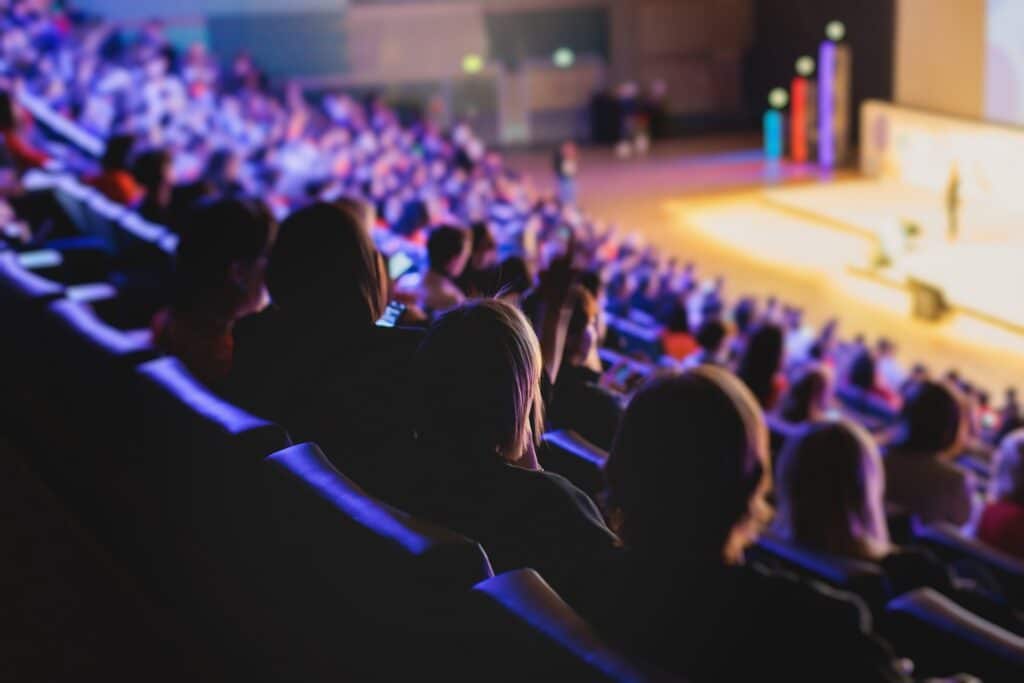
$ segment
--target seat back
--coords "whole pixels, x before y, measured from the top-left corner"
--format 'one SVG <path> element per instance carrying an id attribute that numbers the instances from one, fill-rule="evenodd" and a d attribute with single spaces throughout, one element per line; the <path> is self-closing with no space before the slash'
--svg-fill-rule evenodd
<path id="1" fill-rule="evenodd" d="M 417 593 L 430 595 L 456 590 L 467 590 L 479 581 L 492 575 L 488 560 L 479 545 L 459 535 L 418 520 L 372 497 L 336 469 L 315 444 L 307 443 L 284 449 L 269 456 L 264 464 L 271 528 L 278 532 L 275 544 L 288 553 L 300 574 L 330 584 L 341 577 L 357 578 L 364 582 L 356 594 L 343 596 L 355 604 L 368 597 L 378 607 L 385 594 L 395 595 L 403 593 L 403 583 Z M 340 588 L 349 587 L 347 581 L 339 581 Z M 312 549 L 316 556 L 305 557 Z"/>
<path id="2" fill-rule="evenodd" d="M 921 588 L 889 602 L 883 622 L 885 634 L 891 641 L 899 654 L 911 658 L 915 663 L 915 675 L 920 678 L 946 676 L 958 673 L 969 673 L 986 680 L 1004 681 L 1024 680 L 1024 638 L 996 626 L 967 611 L 948 598 L 930 588 Z"/>
<path id="3" fill-rule="evenodd" d="M 479 660 L 466 663 L 487 668 L 487 679 L 493 671 L 499 680 L 527 680 L 534 678 L 545 680 L 630 681 L 671 680 L 666 675 L 631 661 L 604 642 L 587 622 L 559 597 L 533 569 L 522 569 L 505 573 L 482 582 L 473 589 L 469 606 L 472 647 L 461 647 L 461 651 Z"/>
<path id="4" fill-rule="evenodd" d="M 874 563 L 826 555 L 801 548 L 771 534 L 764 534 L 748 554 L 754 560 L 854 593 L 860 597 L 876 612 L 883 607 L 887 599 L 885 577 L 881 567 Z"/>
<path id="5" fill-rule="evenodd" d="M 977 539 L 964 535 L 955 527 L 946 523 L 935 523 L 926 525 L 915 525 L 913 533 L 918 541 L 924 544 L 946 561 L 957 566 L 965 573 L 977 573 L 979 570 L 994 580 L 1010 603 L 1019 607 L 1024 605 L 1024 561 L 996 549 Z"/>
<path id="6" fill-rule="evenodd" d="M 560 430 L 545 433 L 541 451 L 539 455 L 541 463 L 545 469 L 564 476 L 589 495 L 595 496 L 605 488 L 604 466 L 608 458 L 608 453 L 588 441 L 572 430 Z"/>

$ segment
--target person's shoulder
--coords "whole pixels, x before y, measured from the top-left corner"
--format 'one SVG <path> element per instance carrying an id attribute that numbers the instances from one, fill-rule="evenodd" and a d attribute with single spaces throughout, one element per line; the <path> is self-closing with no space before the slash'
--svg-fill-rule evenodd
<path id="1" fill-rule="evenodd" d="M 565 514 L 573 510 L 589 518 L 596 523 L 605 526 L 603 519 L 594 501 L 583 491 L 562 475 L 547 471 L 529 470 L 508 464 L 506 475 L 510 481 L 515 481 L 517 486 L 521 487 L 524 497 L 529 499 L 536 509 L 547 511 L 558 510 Z"/>
<path id="2" fill-rule="evenodd" d="M 872 623 L 870 612 L 862 600 L 854 594 L 834 588 L 818 581 L 809 580 L 788 572 L 769 569 L 763 565 L 753 564 L 741 574 L 740 584 L 751 605 L 756 605 L 769 614 L 786 613 L 792 615 L 792 624 L 818 627 L 832 631 L 866 634 L 871 631 Z"/>

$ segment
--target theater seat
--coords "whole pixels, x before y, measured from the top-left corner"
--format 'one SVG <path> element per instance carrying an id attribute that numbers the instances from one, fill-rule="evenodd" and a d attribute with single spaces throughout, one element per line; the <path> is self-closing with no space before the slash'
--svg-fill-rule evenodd
<path id="1" fill-rule="evenodd" d="M 806 550 L 770 534 L 764 534 L 747 553 L 751 559 L 779 569 L 787 570 L 809 579 L 820 581 L 837 588 L 851 592 L 862 598 L 873 612 L 880 610 L 887 600 L 884 573 L 878 565 L 868 562 L 831 556 Z"/>
<path id="2" fill-rule="evenodd" d="M 956 566 L 962 573 L 977 575 L 981 571 L 983 578 L 992 578 L 1011 604 L 1019 608 L 1024 607 L 1024 561 L 1002 552 L 977 539 L 964 535 L 954 526 L 942 523 L 925 525 L 915 525 L 914 532 L 916 539 L 927 546 L 946 561 Z"/>
<path id="3" fill-rule="evenodd" d="M 986 681 L 1024 681 L 1024 639 L 983 620 L 932 589 L 921 588 L 889 602 L 883 623 L 885 634 L 900 655 L 911 658 L 915 663 L 915 677 L 942 676 L 966 672 L 980 677 Z"/>
<path id="4" fill-rule="evenodd" d="M 481 678 L 502 680 L 643 681 L 674 680 L 664 674 L 631 661 L 604 642 L 589 624 L 558 596 L 538 573 L 529 568 L 505 573 L 482 582 L 472 590 L 477 614 L 476 633 L 470 643 L 480 661 Z"/>
<path id="5" fill-rule="evenodd" d="M 395 680 L 449 667 L 440 651 L 453 631 L 453 605 L 475 585 L 493 574 L 481 546 L 458 535 L 420 521 L 371 497 L 333 467 L 316 445 L 307 443 L 284 449 L 268 457 L 264 463 L 265 503 L 259 518 L 256 558 L 247 574 L 250 579 L 262 582 L 264 599 L 275 616 L 275 641 L 280 647 L 273 664 L 294 680 L 336 680 L 344 670 L 357 679 Z"/>
<path id="6" fill-rule="evenodd" d="M 608 453 L 588 441 L 572 430 L 560 430 L 545 433 L 539 457 L 541 464 L 546 470 L 562 475 L 589 495 L 593 497 L 605 488 L 604 466 L 608 458 Z"/>

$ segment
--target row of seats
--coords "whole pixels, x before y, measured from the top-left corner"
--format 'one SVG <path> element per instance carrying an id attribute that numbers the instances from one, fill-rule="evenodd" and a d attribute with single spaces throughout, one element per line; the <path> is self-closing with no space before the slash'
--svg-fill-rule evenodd
<path id="1" fill-rule="evenodd" d="M 232 668 L 261 680 L 318 680 L 354 671 L 362 678 L 390 679 L 426 670 L 468 676 L 483 669 L 503 680 L 538 675 L 590 680 L 656 680 L 662 676 L 615 653 L 531 570 L 494 577 L 484 551 L 477 543 L 422 523 L 368 496 L 331 466 L 315 444 L 291 444 L 286 431 L 221 400 L 196 381 L 176 359 L 161 356 L 145 338 L 98 318 L 91 303 L 63 298 L 64 286 L 23 268 L 17 254 L 0 252 L 0 316 L 14 324 L 0 340 L 5 357 L 17 359 L 2 399 L 20 438 L 28 442 L 38 470 L 163 604 L 181 610 L 202 637 L 216 643 Z"/>

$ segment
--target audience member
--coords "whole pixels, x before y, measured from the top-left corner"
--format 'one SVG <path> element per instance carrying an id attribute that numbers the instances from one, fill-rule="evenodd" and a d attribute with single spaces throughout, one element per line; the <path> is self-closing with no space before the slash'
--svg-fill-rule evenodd
<path id="1" fill-rule="evenodd" d="M 668 313 L 664 330 L 661 336 L 662 353 L 676 360 L 681 361 L 698 349 L 697 342 L 690 333 L 689 314 L 685 305 L 679 301 L 675 301 Z"/>
<path id="2" fill-rule="evenodd" d="M 142 197 L 145 191 L 136 181 L 130 171 L 130 161 L 135 141 L 134 137 L 129 135 L 116 135 L 107 141 L 106 148 L 100 162 L 100 172 L 88 178 L 87 182 L 112 201 L 126 205 L 135 205 Z"/>
<path id="3" fill-rule="evenodd" d="M 341 204 L 318 202 L 296 211 L 284 221 L 268 262 L 266 279 L 272 305 L 263 311 L 239 321 L 234 330 L 235 360 L 227 382 L 230 398 L 255 414 L 284 424 L 295 441 L 313 440 L 320 444 L 341 470 L 370 491 L 382 495 L 380 485 L 396 472 L 387 457 L 391 444 L 401 444 L 408 433 L 406 404 L 411 358 L 421 335 L 417 331 L 375 326 L 386 305 L 386 285 L 378 256 L 361 217 Z"/>
<path id="4" fill-rule="evenodd" d="M 43 151 L 31 144 L 26 138 L 23 131 L 25 116 L 16 104 L 9 92 L 0 90 L 0 136 L 9 155 L 16 169 L 20 171 L 41 167 L 49 161 L 49 156 Z"/>
<path id="5" fill-rule="evenodd" d="M 616 397 L 599 385 L 601 377 L 601 364 L 596 352 L 600 343 L 597 302 L 589 291 L 580 285 L 576 285 L 570 295 L 574 302 L 568 328 L 563 359 L 554 388 L 548 424 L 553 429 L 567 428 L 576 432 L 594 444 L 604 449 L 609 449 L 621 414 L 621 408 Z"/>
<path id="6" fill-rule="evenodd" d="M 944 521 L 961 527 L 971 520 L 973 508 L 972 493 L 974 489 L 973 477 L 969 473 L 953 464 L 950 460 L 957 455 L 964 431 L 962 402 L 955 389 L 945 383 L 926 381 L 912 386 L 906 394 L 895 435 L 884 451 L 888 500 L 926 523 Z"/>
<path id="7" fill-rule="evenodd" d="M 465 301 L 466 296 L 455 283 L 466 267 L 470 254 L 471 245 L 465 230 L 450 226 L 441 226 L 432 230 L 427 242 L 428 270 L 423 274 L 419 289 L 419 305 L 429 313 L 438 313 L 456 307 Z"/>
<path id="8" fill-rule="evenodd" d="M 529 323 L 520 311 L 498 300 L 483 300 L 463 305 L 442 315 L 431 327 L 417 355 L 418 405 L 414 411 L 418 481 L 405 499 L 404 509 L 483 543 L 496 573 L 527 566 L 536 569 L 571 603 L 582 580 L 591 574 L 616 541 L 592 500 L 562 477 L 540 470 L 534 449 L 542 432 L 543 416 L 540 381 L 544 370 L 540 346 Z"/>
<path id="9" fill-rule="evenodd" d="M 195 210 L 181 236 L 176 256 L 172 304 L 157 313 L 152 322 L 154 342 L 165 351 L 179 357 L 198 378 L 213 385 L 219 384 L 227 375 L 231 367 L 234 343 L 232 334 L 235 322 L 242 317 L 260 310 L 267 303 L 264 279 L 267 255 L 275 237 L 276 225 L 266 208 L 254 201 L 210 200 Z"/>
<path id="10" fill-rule="evenodd" d="M 717 318 L 710 318 L 701 323 L 697 331 L 695 340 L 699 348 L 684 358 L 681 367 L 684 371 L 702 365 L 723 365 L 724 361 L 721 352 L 727 336 L 727 331 L 723 322 Z"/>
<path id="11" fill-rule="evenodd" d="M 753 541 L 768 515 L 764 498 L 770 483 L 765 425 L 755 398 L 736 378 L 720 368 L 703 366 L 679 376 L 656 379 L 640 390 L 627 408 L 608 463 L 609 501 L 624 548 L 613 564 L 599 573 L 600 597 L 592 603 L 591 617 L 609 638 L 631 652 L 697 680 L 795 680 L 876 681 L 903 680 L 888 649 L 871 635 L 871 620 L 863 605 L 849 596 L 831 592 L 745 564 L 743 550 Z"/>
<path id="12" fill-rule="evenodd" d="M 763 323 L 750 332 L 746 345 L 738 361 L 736 371 L 738 376 L 752 392 L 764 410 L 771 410 L 786 389 L 786 381 L 781 372 L 784 348 L 784 337 L 782 329 L 774 323 Z"/>
<path id="13" fill-rule="evenodd" d="M 991 485 L 990 498 L 981 515 L 977 531 L 978 538 L 992 546 L 1024 560 L 1024 430 L 1019 430 L 1011 433 L 1003 439 L 996 454 Z"/>

